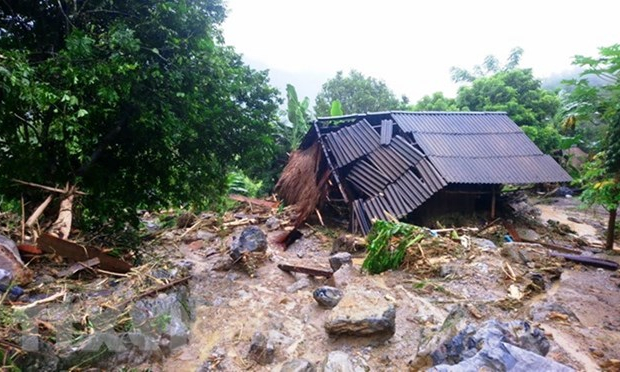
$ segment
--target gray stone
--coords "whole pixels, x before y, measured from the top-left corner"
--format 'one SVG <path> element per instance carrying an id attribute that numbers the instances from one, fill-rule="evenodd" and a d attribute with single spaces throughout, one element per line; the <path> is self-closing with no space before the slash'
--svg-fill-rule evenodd
<path id="1" fill-rule="evenodd" d="M 204 230 L 199 230 L 196 234 L 196 238 L 202 240 L 206 242 L 209 242 L 213 241 L 217 238 L 217 234 Z"/>
<path id="2" fill-rule="evenodd" d="M 366 243 L 365 239 L 351 234 L 343 234 L 333 241 L 332 249 L 331 253 L 345 252 L 354 253 L 362 250 L 366 248 Z"/>
<path id="3" fill-rule="evenodd" d="M 331 267 L 334 272 L 338 270 L 341 266 L 345 265 L 349 265 L 352 264 L 352 258 L 350 253 L 345 252 L 341 252 L 330 256 L 329 261 Z"/>
<path id="4" fill-rule="evenodd" d="M 305 359 L 295 359 L 285 363 L 281 368 L 279 372 L 315 372 L 316 370 L 315 366 L 309 361 Z"/>
<path id="5" fill-rule="evenodd" d="M 279 228 L 280 226 L 280 222 L 276 217 L 272 216 L 265 221 L 265 226 L 270 230 L 275 230 Z"/>
<path id="6" fill-rule="evenodd" d="M 323 372 L 355 372 L 355 367 L 347 353 L 340 351 L 334 351 L 330 352 L 323 362 Z"/>
<path id="7" fill-rule="evenodd" d="M 489 251 L 496 250 L 497 248 L 496 244 L 492 241 L 487 239 L 472 237 L 471 239 L 471 243 L 476 246 L 483 251 Z"/>
<path id="8" fill-rule="evenodd" d="M 548 353 L 550 345 L 542 330 L 531 326 L 528 322 L 518 321 L 504 323 L 492 320 L 483 324 L 480 328 L 476 329 L 473 325 L 469 325 L 450 340 L 444 343 L 431 355 L 435 366 L 431 371 L 495 370 L 506 371 L 533 371 L 537 370 L 552 371 L 569 371 L 573 369 L 543 357 Z"/>
<path id="9" fill-rule="evenodd" d="M 516 228 L 517 232 L 521 238 L 521 239 L 526 240 L 531 240 L 535 241 L 539 239 L 540 239 L 540 235 L 535 231 L 531 229 L 523 228 Z"/>
<path id="10" fill-rule="evenodd" d="M 332 308 L 336 306 L 341 300 L 344 294 L 340 289 L 328 286 L 323 286 L 316 289 L 313 293 L 313 298 L 321 305 L 328 308 Z"/>
<path id="11" fill-rule="evenodd" d="M 289 293 L 294 293 L 302 289 L 304 289 L 310 286 L 311 285 L 310 280 L 306 277 L 302 277 L 294 283 L 287 287 L 286 291 Z"/>
<path id="12" fill-rule="evenodd" d="M 246 253 L 257 252 L 262 252 L 266 251 L 268 245 L 265 233 L 257 226 L 250 226 L 243 230 L 239 237 L 233 241 L 232 246 L 230 251 L 230 255 L 235 261 L 241 258 L 242 255 Z"/>
<path id="13" fill-rule="evenodd" d="M 33 275 L 32 271 L 25 267 L 17 249 L 15 242 L 8 238 L 0 235 L 0 269 L 8 273 L 14 282 L 19 285 L 24 285 L 29 283 L 32 279 Z"/>
<path id="14" fill-rule="evenodd" d="M 333 336 L 342 335 L 364 336 L 377 335 L 382 335 L 391 337 L 395 331 L 395 325 L 396 311 L 393 304 L 387 301 L 383 296 L 376 292 L 363 289 L 348 292 L 330 314 L 325 324 L 325 328 L 328 334 Z"/>
<path id="15" fill-rule="evenodd" d="M 259 332 L 255 332 L 252 338 L 249 352 L 248 354 L 249 358 L 257 362 L 258 364 L 265 365 L 272 363 L 274 359 L 275 355 L 275 348 L 273 344 L 263 333 Z"/>
<path id="16" fill-rule="evenodd" d="M 501 249 L 501 255 L 508 258 L 512 261 L 516 263 L 522 264 L 526 264 L 533 261 L 537 261 L 544 260 L 546 256 L 541 252 L 544 252 L 544 248 L 539 244 L 534 243 L 514 242 L 507 242 L 509 243 L 504 243 Z"/>

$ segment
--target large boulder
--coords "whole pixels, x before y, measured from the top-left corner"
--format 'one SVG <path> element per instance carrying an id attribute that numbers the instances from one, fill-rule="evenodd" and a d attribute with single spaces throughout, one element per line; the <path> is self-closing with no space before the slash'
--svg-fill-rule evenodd
<path id="1" fill-rule="evenodd" d="M 245 253 L 260 252 L 265 252 L 268 245 L 266 234 L 257 226 L 250 226 L 243 230 L 239 237 L 233 241 L 230 251 L 230 255 L 233 260 L 238 261 Z"/>
<path id="2" fill-rule="evenodd" d="M 17 285 L 25 285 L 32 281 L 33 275 L 32 271 L 25 267 L 16 245 L 14 241 L 4 236 L 0 235 L 0 270 L 3 270 L 9 274 L 5 276 L 10 277 Z"/>
<path id="3" fill-rule="evenodd" d="M 378 292 L 359 289 L 357 290 L 348 291 L 340 302 L 331 312 L 325 324 L 325 328 L 328 334 L 333 336 L 344 335 L 360 336 L 383 335 L 392 336 L 395 331 L 395 326 L 396 310 L 393 304 L 389 302 Z"/>

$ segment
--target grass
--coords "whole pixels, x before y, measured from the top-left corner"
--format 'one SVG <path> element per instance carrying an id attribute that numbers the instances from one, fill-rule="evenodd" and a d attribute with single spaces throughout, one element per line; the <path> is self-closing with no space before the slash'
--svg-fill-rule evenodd
<path id="1" fill-rule="evenodd" d="M 368 244 L 368 254 L 362 266 L 366 270 L 372 274 L 378 274 L 384 271 L 398 269 L 403 262 L 407 249 L 412 245 L 421 241 L 426 236 L 420 227 L 400 222 L 392 222 L 377 220 L 374 224 L 367 238 Z"/>

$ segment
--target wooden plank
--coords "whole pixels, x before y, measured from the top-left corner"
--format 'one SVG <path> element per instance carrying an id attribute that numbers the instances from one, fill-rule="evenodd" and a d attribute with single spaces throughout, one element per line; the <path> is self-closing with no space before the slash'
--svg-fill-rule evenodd
<path id="1" fill-rule="evenodd" d="M 283 271 L 291 273 L 292 272 L 296 272 L 306 274 L 311 276 L 320 277 L 330 278 L 333 276 L 333 272 L 330 270 L 317 269 L 299 266 L 284 264 L 278 264 L 278 268 Z"/>
<path id="2" fill-rule="evenodd" d="M 262 207 L 269 209 L 273 209 L 278 207 L 280 203 L 265 200 L 247 197 L 241 195 L 235 194 L 230 194 L 229 199 L 236 201 L 245 203 Z"/>
<path id="3" fill-rule="evenodd" d="M 97 257 L 100 261 L 100 268 L 111 272 L 126 273 L 133 267 L 130 264 L 119 259 L 110 256 L 94 248 L 83 246 L 73 242 L 58 238 L 48 234 L 44 234 L 38 238 L 37 244 L 41 250 L 47 253 L 53 253 L 66 258 L 77 261 L 85 261 Z"/>
<path id="4" fill-rule="evenodd" d="M 100 261 L 98 257 L 96 257 L 89 260 L 82 262 L 78 262 L 72 265 L 68 268 L 59 272 L 58 272 L 57 276 L 61 278 L 64 277 L 69 277 L 84 269 L 93 267 L 100 264 Z"/>

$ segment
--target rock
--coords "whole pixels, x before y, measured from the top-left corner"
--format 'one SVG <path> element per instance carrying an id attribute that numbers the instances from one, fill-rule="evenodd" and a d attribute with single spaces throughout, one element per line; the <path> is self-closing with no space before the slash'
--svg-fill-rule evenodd
<path id="1" fill-rule="evenodd" d="M 366 245 L 366 240 L 357 236 L 350 234 L 343 234 L 333 241 L 332 249 L 331 253 L 345 252 L 354 253 L 359 251 L 365 249 Z"/>
<path id="2" fill-rule="evenodd" d="M 493 241 L 486 239 L 474 237 L 471 238 L 471 243 L 476 246 L 483 251 L 490 251 L 495 250 L 498 248 L 497 247 Z"/>
<path id="3" fill-rule="evenodd" d="M 27 371 L 50 372 L 54 372 L 59 370 L 59 359 L 55 352 L 54 345 L 42 340 L 38 337 L 34 338 L 31 338 L 31 341 L 36 341 L 36 347 L 27 347 L 30 345 L 21 345 L 26 352 L 18 356 L 14 362 L 19 369 L 17 370 Z"/>
<path id="4" fill-rule="evenodd" d="M 349 265 L 352 264 L 352 258 L 350 253 L 345 252 L 341 252 L 333 255 L 329 258 L 329 262 L 332 269 L 335 273 L 341 266 L 345 265 Z"/>
<path id="5" fill-rule="evenodd" d="M 305 359 L 295 359 L 285 363 L 281 368 L 279 372 L 315 372 L 316 370 L 315 366 L 309 361 Z"/>
<path id="6" fill-rule="evenodd" d="M 328 308 L 332 308 L 338 305 L 344 294 L 341 290 L 333 287 L 327 286 L 323 286 L 316 289 L 313 293 L 313 298 L 321 305 Z"/>
<path id="7" fill-rule="evenodd" d="M 323 372 L 356 372 L 361 369 L 356 368 L 355 364 L 353 362 L 351 357 L 347 353 L 340 351 L 331 351 L 328 355 L 323 362 Z"/>
<path id="8" fill-rule="evenodd" d="M 333 336 L 344 335 L 362 336 L 379 335 L 386 335 L 390 337 L 395 333 L 395 323 L 396 311 L 393 304 L 389 302 L 380 294 L 374 291 L 370 291 L 363 289 L 348 292 L 330 314 L 325 324 L 325 328 L 328 334 Z"/>
<path id="9" fill-rule="evenodd" d="M 303 277 L 301 278 L 291 285 L 287 287 L 286 291 L 289 293 L 294 293 L 300 290 L 308 287 L 311 285 L 310 281 L 307 277 Z"/>
<path id="10" fill-rule="evenodd" d="M 516 228 L 516 230 L 518 234 L 523 240 L 527 240 L 536 241 L 540 239 L 540 235 L 535 231 L 531 229 L 523 228 Z"/>
<path id="11" fill-rule="evenodd" d="M 537 370 L 552 371 L 569 371 L 573 369 L 543 357 L 549 352 L 549 343 L 541 329 L 532 326 L 526 321 L 516 321 L 505 323 L 494 320 L 489 320 L 477 329 L 473 325 L 469 325 L 450 340 L 442 344 L 436 351 L 431 354 L 435 367 L 429 370 L 434 371 L 493 370 L 510 371 L 533 371 Z"/>
<path id="12" fill-rule="evenodd" d="M 257 362 L 258 364 L 265 365 L 272 363 L 274 359 L 275 355 L 275 348 L 273 344 L 263 333 L 259 332 L 255 332 L 252 338 L 250 348 L 248 355 L 249 358 Z"/>
<path id="13" fill-rule="evenodd" d="M 513 242 L 508 243 L 504 243 L 501 249 L 501 255 L 508 258 L 512 261 L 519 264 L 527 264 L 528 262 L 544 260 L 546 256 L 540 252 L 545 250 L 540 244 L 533 243 Z M 538 252 L 534 251 L 538 249 Z"/>
<path id="14" fill-rule="evenodd" d="M 213 241 L 217 238 L 217 234 L 204 230 L 199 230 L 196 234 L 196 238 L 205 242 L 209 242 Z"/>
<path id="15" fill-rule="evenodd" d="M 10 239 L 1 235 L 0 236 L 0 270 L 7 272 L 14 282 L 16 284 L 21 285 L 25 285 L 31 282 L 33 278 L 33 274 L 31 270 L 25 267 L 22 261 L 15 243 Z"/>
<path id="16" fill-rule="evenodd" d="M 265 221 L 265 226 L 270 230 L 275 230 L 279 228 L 280 226 L 280 222 L 276 217 L 272 216 Z"/>
<path id="17" fill-rule="evenodd" d="M 243 254 L 253 252 L 265 252 L 268 244 L 265 233 L 257 226 L 250 226 L 243 230 L 238 239 L 234 240 L 230 251 L 230 255 L 236 262 Z"/>
<path id="18" fill-rule="evenodd" d="M 211 269 L 215 271 L 226 271 L 231 269 L 233 265 L 233 261 L 231 257 L 227 256 L 221 256 L 217 258 L 216 258 L 215 262 L 212 265 Z"/>
<path id="19" fill-rule="evenodd" d="M 560 186 L 553 194 L 554 196 L 559 197 L 573 196 L 574 195 L 574 191 L 570 188 L 565 186 Z"/>

